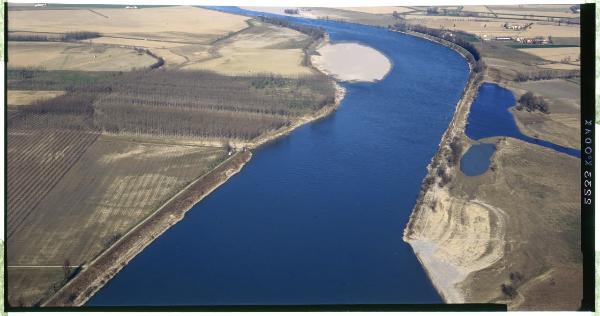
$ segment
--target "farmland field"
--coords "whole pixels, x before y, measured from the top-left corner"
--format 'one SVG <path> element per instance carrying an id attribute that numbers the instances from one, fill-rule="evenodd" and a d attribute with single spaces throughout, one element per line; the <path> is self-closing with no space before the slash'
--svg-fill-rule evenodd
<path id="1" fill-rule="evenodd" d="M 60 266 L 67 260 L 74 265 L 84 265 L 117 240 L 137 223 L 157 209 L 161 204 L 193 180 L 207 172 L 226 157 L 224 148 L 153 143 L 101 135 L 69 169 L 63 176 L 54 178 L 33 171 L 21 172 L 22 178 L 27 178 L 32 182 L 48 179 L 55 180 L 50 191 L 35 205 L 21 211 L 14 207 L 10 208 L 9 256 L 8 265 L 13 266 Z M 10 268 L 9 273 L 9 283 L 12 288 L 24 288 L 31 285 L 39 273 L 44 276 L 49 272 L 44 269 L 28 271 L 27 275 L 16 276 L 20 270 Z M 41 161 L 44 156 L 60 154 L 62 148 L 54 146 L 31 157 Z M 11 189 L 16 186 L 9 182 L 9 197 L 14 197 Z M 30 210 L 29 216 L 20 216 L 25 210 Z M 18 158 L 14 149 L 10 157 Z M 9 140 L 9 147 L 14 147 L 14 143 Z M 9 160 L 9 170 L 16 170 L 11 166 Z M 18 219 L 22 225 L 16 225 Z"/>
<path id="2" fill-rule="evenodd" d="M 251 27 L 219 43 L 214 47 L 216 56 L 207 58 L 201 55 L 199 62 L 192 62 L 184 65 L 184 69 L 200 69 L 216 71 L 220 73 L 234 75 L 245 75 L 261 73 L 273 73 L 290 76 L 312 74 L 311 69 L 301 64 L 305 53 L 301 50 L 312 41 L 310 37 L 294 30 L 275 26 L 260 22 L 252 22 Z"/>
<path id="3" fill-rule="evenodd" d="M 312 42 L 311 37 L 294 30 L 266 24 L 248 18 L 195 7 L 159 7 L 140 10 L 127 10 L 123 8 L 99 8 L 91 9 L 81 8 L 11 11 L 11 23 L 10 34 L 15 38 L 37 36 L 54 40 L 66 32 L 74 30 L 99 33 L 97 37 L 77 42 L 18 42 L 13 40 L 9 42 L 9 66 L 13 68 L 34 67 L 50 70 L 116 71 L 146 68 L 156 62 L 156 58 L 163 58 L 165 68 L 177 69 L 210 70 L 231 75 L 251 75 L 259 73 L 270 73 L 288 76 L 311 74 L 312 70 L 303 63 L 304 54 L 303 49 Z M 155 58 L 134 50 L 134 48 L 145 49 L 154 54 Z"/>
<path id="4" fill-rule="evenodd" d="M 576 18 L 580 16 L 569 9 L 569 5 L 529 5 L 523 4 L 521 5 L 512 5 L 492 6 L 488 6 L 496 13 L 504 13 L 522 15 L 535 15 L 546 16 L 563 17 Z"/>
<path id="5" fill-rule="evenodd" d="M 188 184 L 209 172 L 228 157 L 227 142 L 245 142 L 288 125 L 297 119 L 333 102 L 334 86 L 326 76 L 314 74 L 293 79 L 271 75 L 227 76 L 200 71 L 150 70 L 121 73 L 112 72 L 52 71 L 13 69 L 8 72 L 9 85 L 34 94 L 41 89 L 66 89 L 66 94 L 19 107 L 11 114 L 8 126 L 8 254 L 9 301 L 11 305 L 35 305 L 46 299 L 62 287 L 68 279 L 61 266 L 68 261 L 74 268 L 86 269 L 88 264 Z"/>
<path id="6" fill-rule="evenodd" d="M 141 10 L 129 10 L 122 8 L 109 8 L 54 10 L 34 10 L 10 11 L 10 31 L 25 31 L 66 32 L 76 30 L 99 32 L 103 34 L 116 34 L 144 39 L 144 38 L 175 41 L 179 40 L 186 41 L 193 40 L 208 43 L 230 32 L 245 28 L 247 18 L 239 16 L 194 7 L 181 6 L 177 7 L 167 7 L 149 8 Z"/>
<path id="7" fill-rule="evenodd" d="M 124 240 L 139 224 L 151 222 L 165 203 L 192 184 L 209 191 L 226 173 L 203 178 L 238 150 L 266 134 L 280 132 L 335 101 L 335 88 L 333 80 L 307 67 L 304 49 L 316 41 L 313 37 L 292 29 L 235 15 L 193 7 L 161 7 L 127 10 L 122 7 L 61 7 L 35 8 L 11 4 L 7 75 L 10 109 L 8 124 L 8 190 L 7 235 L 9 304 L 13 306 L 41 305 L 81 271 L 85 271 L 113 245 Z M 194 202 L 188 197 L 186 201 L 174 201 L 176 205 Z M 192 196 L 201 196 L 204 192 L 193 192 Z M 249 158 L 251 153 L 238 153 Z"/>
<path id="8" fill-rule="evenodd" d="M 579 36 L 579 25 L 558 25 L 555 23 L 536 21 L 529 29 L 517 31 L 505 29 L 503 25 L 506 23 L 513 24 L 523 24 L 531 22 L 527 20 L 497 19 L 477 17 L 432 16 L 420 15 L 407 15 L 406 17 L 409 22 L 423 25 L 434 28 L 446 28 L 452 30 L 460 30 L 471 33 L 481 37 L 493 38 L 498 36 L 529 37 L 541 36 L 546 37 L 550 35 L 560 37 L 566 37 L 570 38 Z"/>
<path id="9" fill-rule="evenodd" d="M 338 9 L 368 13 L 377 14 L 390 14 L 394 12 L 396 12 L 401 13 L 415 11 L 412 9 L 407 7 L 391 6 L 379 6 L 375 7 L 341 7 Z"/>
<path id="10" fill-rule="evenodd" d="M 560 62 L 565 59 L 571 62 L 575 62 L 579 60 L 580 56 L 580 47 L 561 47 L 557 48 L 528 48 L 518 49 L 529 54 L 531 54 L 550 61 L 556 62 Z"/>
<path id="11" fill-rule="evenodd" d="M 16 106 L 27 105 L 31 104 L 34 102 L 48 99 L 64 94 L 64 91 L 38 91 L 16 90 L 8 90 L 7 93 L 7 105 L 10 107 Z"/>
<path id="12" fill-rule="evenodd" d="M 14 42 L 10 41 L 8 45 L 8 53 L 9 59 L 8 66 L 12 68 L 22 68 L 26 67 L 50 70 L 77 70 L 100 71 L 127 71 L 136 68 L 142 68 L 150 66 L 156 62 L 154 58 L 146 54 L 140 54 L 132 49 L 75 43 L 49 42 Z"/>

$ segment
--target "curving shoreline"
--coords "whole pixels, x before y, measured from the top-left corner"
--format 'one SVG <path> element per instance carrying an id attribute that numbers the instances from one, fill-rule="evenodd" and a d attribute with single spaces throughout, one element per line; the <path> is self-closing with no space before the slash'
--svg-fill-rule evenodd
<path id="1" fill-rule="evenodd" d="M 81 306 L 124 267 L 131 260 L 155 239 L 170 227 L 182 219 L 189 209 L 238 172 L 251 158 L 251 151 L 237 153 L 201 179 L 211 178 L 208 184 L 204 186 L 198 180 L 172 198 L 173 206 L 166 205 L 151 216 L 110 248 L 84 270 L 62 288 L 52 297 L 43 304 L 43 306 Z M 340 104 L 346 90 L 336 82 L 336 94 L 335 103 L 324 107 L 315 113 L 301 117 L 290 125 L 266 134 L 252 142 L 234 143 L 233 147 L 254 149 L 289 133 L 298 127 L 325 117 L 334 112 Z M 459 112 L 464 114 L 466 120 L 471 101 L 465 101 L 465 97 L 472 83 L 473 75 L 469 79 L 449 127 L 442 138 L 437 157 L 449 143 L 460 129 L 458 116 Z M 431 270 L 423 262 L 422 258 L 417 253 L 417 257 L 425 269 L 429 277 L 433 280 Z M 435 287 L 441 294 L 444 289 L 434 282 Z M 428 170 L 431 175 L 434 171 L 429 164 Z M 415 206 L 411 220 L 417 211 Z M 418 36 L 433 41 L 440 43 L 424 36 Z M 464 57 L 464 53 L 457 50 Z M 470 63 L 471 73 L 473 68 Z"/>
<path id="2" fill-rule="evenodd" d="M 393 31 L 425 39 L 445 46 L 459 53 L 469 63 L 469 77 L 461 97 L 457 103 L 453 117 L 448 127 L 444 133 L 438 146 L 438 150 L 427 167 L 427 173 L 423 181 L 421 190 L 403 233 L 403 240 L 410 245 L 418 260 L 428 276 L 434 287 L 446 303 L 465 303 L 465 292 L 454 286 L 464 280 L 469 272 L 457 265 L 453 265 L 447 257 L 435 255 L 442 241 L 423 237 L 428 233 L 426 226 L 432 215 L 428 203 L 438 202 L 449 199 L 449 193 L 439 189 L 437 184 L 440 180 L 438 169 L 451 174 L 457 167 L 447 165 L 447 158 L 451 153 L 450 144 L 455 141 L 463 141 L 466 137 L 464 133 L 471 105 L 476 97 L 478 88 L 480 83 L 476 77 L 474 59 L 468 52 L 454 44 L 432 36 L 415 32 L 409 32 Z M 447 274 L 453 274 L 454 278 L 448 278 Z M 439 214 L 445 210 L 438 210 Z"/>
<path id="3" fill-rule="evenodd" d="M 335 100 L 333 104 L 327 105 L 315 112 L 298 118 L 289 125 L 267 133 L 251 142 L 233 143 L 233 148 L 247 148 L 237 152 L 208 173 L 195 180 L 175 195 L 111 246 L 92 261 L 78 274 L 43 303 L 41 307 L 68 306 L 82 306 L 98 291 L 137 255 L 172 226 L 184 218 L 185 214 L 194 206 L 233 176 L 239 172 L 252 157 L 251 149 L 255 149 L 290 133 L 300 126 L 325 118 L 334 112 L 340 105 L 345 95 L 345 90 L 339 83 L 335 82 Z"/>
<path id="4" fill-rule="evenodd" d="M 311 62 L 315 68 L 328 75 L 342 81 L 357 82 L 376 82 L 384 79 L 393 67 L 390 59 L 379 51 L 369 46 L 360 43 L 350 42 L 338 42 L 334 44 L 325 42 L 317 48 L 318 55 L 311 55 Z"/>

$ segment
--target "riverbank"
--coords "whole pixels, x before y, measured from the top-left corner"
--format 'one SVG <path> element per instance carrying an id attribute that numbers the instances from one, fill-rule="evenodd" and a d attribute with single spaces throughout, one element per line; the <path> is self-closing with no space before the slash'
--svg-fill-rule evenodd
<path id="1" fill-rule="evenodd" d="M 472 104 L 478 93 L 486 93 L 485 89 L 480 90 L 477 78 L 472 74 L 454 117 L 440 144 L 440 148 L 430 164 L 418 199 L 402 237 L 410 245 L 437 291 L 446 303 L 492 303 L 505 304 L 509 310 L 576 310 L 581 302 L 582 288 L 581 252 L 577 251 L 580 241 L 580 197 L 573 183 L 579 183 L 579 159 L 536 144 L 528 143 L 510 136 L 483 137 L 481 141 L 494 144 L 497 149 L 492 157 L 489 169 L 477 176 L 467 176 L 460 171 L 460 158 L 474 141 L 467 136 L 465 129 Z"/>
<path id="2" fill-rule="evenodd" d="M 250 151 L 236 153 L 207 174 L 193 182 L 164 204 L 154 213 L 131 230 L 117 242 L 98 257 L 88 264 L 86 268 L 77 275 L 43 304 L 42 307 L 61 306 L 81 306 L 124 267 L 132 259 L 169 228 L 184 218 L 185 214 L 195 204 L 207 196 L 231 177 L 239 172 L 244 165 L 249 161 L 252 155 Z"/>
<path id="3" fill-rule="evenodd" d="M 138 254 L 172 226 L 184 218 L 185 213 L 234 175 L 238 173 L 251 158 L 252 154 L 250 150 L 289 134 L 295 129 L 305 124 L 324 118 L 334 112 L 340 104 L 345 93 L 344 88 L 336 83 L 336 101 L 333 105 L 329 105 L 310 115 L 303 116 L 288 126 L 269 133 L 250 143 L 243 143 L 244 150 L 236 153 L 209 173 L 198 179 L 172 198 L 154 213 L 134 228 L 111 247 L 89 264 L 76 276 L 42 305 L 43 307 L 60 306 L 79 306 L 83 305 Z"/>
<path id="4" fill-rule="evenodd" d="M 235 143 L 232 145 L 235 147 L 245 147 L 251 149 L 255 149 L 259 147 L 286 135 L 301 126 L 324 118 L 336 111 L 344 97 L 346 92 L 345 88 L 336 82 L 335 85 L 335 100 L 333 104 L 327 105 L 313 113 L 302 116 L 297 119 L 289 125 L 273 131 L 271 131 L 249 142 Z"/>
<path id="5" fill-rule="evenodd" d="M 428 171 L 424 179 L 420 193 L 403 234 L 403 240 L 410 244 L 415 254 L 438 292 L 446 303 L 464 303 L 464 292 L 454 286 L 463 280 L 471 269 L 449 262 L 453 254 L 446 252 L 445 254 L 441 246 L 450 231 L 446 225 L 434 227 L 426 225 L 434 215 L 438 217 L 446 212 L 450 206 L 447 202 L 450 197 L 448 192 L 440 188 L 440 184 L 444 181 L 442 175 L 452 174 L 458 170 L 458 166 L 448 164 L 448 158 L 452 156 L 451 144 L 454 142 L 463 143 L 469 142 L 464 134 L 471 105 L 475 98 L 480 83 L 476 75 L 474 61 L 465 50 L 451 43 L 424 34 L 413 32 L 400 32 L 429 40 L 453 49 L 469 62 L 470 75 L 462 95 L 457 104 L 453 118 L 441 139 L 438 150 L 427 168 Z M 465 227 L 465 224 L 461 225 L 455 222 L 445 224 Z M 456 226 L 454 231 L 460 230 Z"/>
<path id="6" fill-rule="evenodd" d="M 189 210 L 230 178 L 239 172 L 252 156 L 252 150 L 286 135 L 302 125 L 324 118 L 333 113 L 340 105 L 344 97 L 346 90 L 335 81 L 335 97 L 334 102 L 323 107 L 317 111 L 297 118 L 288 125 L 265 134 L 251 141 L 229 142 L 236 151 L 234 154 L 211 171 L 190 184 L 166 202 L 153 213 L 137 225 L 91 262 L 84 265 L 82 270 L 72 279 L 52 296 L 42 303 L 42 307 L 65 306 L 79 306 L 83 305 L 138 254 L 172 226 L 181 221 Z M 222 141 L 195 142 L 196 145 L 200 144 L 210 146 L 222 146 Z"/>

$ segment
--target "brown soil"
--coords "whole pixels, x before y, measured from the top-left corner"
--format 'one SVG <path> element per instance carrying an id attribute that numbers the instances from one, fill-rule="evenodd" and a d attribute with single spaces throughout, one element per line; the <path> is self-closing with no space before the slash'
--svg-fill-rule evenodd
<path id="1" fill-rule="evenodd" d="M 81 272 L 41 306 L 81 306 L 97 291 L 114 276 L 131 260 L 155 239 L 170 227 L 184 218 L 185 213 L 193 206 L 239 171 L 250 159 L 252 155 L 250 151 L 239 152 L 210 172 L 194 182 L 186 189 L 174 197 L 155 213 L 136 227 L 98 258 L 89 264 L 87 268 Z"/>

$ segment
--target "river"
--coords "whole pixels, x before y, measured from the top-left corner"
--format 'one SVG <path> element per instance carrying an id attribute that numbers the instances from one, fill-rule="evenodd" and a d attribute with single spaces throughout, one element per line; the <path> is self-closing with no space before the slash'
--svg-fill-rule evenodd
<path id="1" fill-rule="evenodd" d="M 88 302 L 87 306 L 210 305 L 268 304 L 358 304 L 438 303 L 442 302 L 408 244 L 402 242 L 402 234 L 418 195 L 426 170 L 451 119 L 468 77 L 468 65 L 460 55 L 446 47 L 421 39 L 369 26 L 328 21 L 289 18 L 301 23 L 325 27 L 333 43 L 344 41 L 357 42 L 373 47 L 386 55 L 393 63 L 393 69 L 383 80 L 375 83 L 344 83 L 347 93 L 338 111 L 327 118 L 304 126 L 282 138 L 257 150 L 252 159 L 239 173 L 190 210 L 184 219 L 167 231 L 135 258 Z M 247 12 L 236 8 L 219 8 L 233 12 Z"/>

